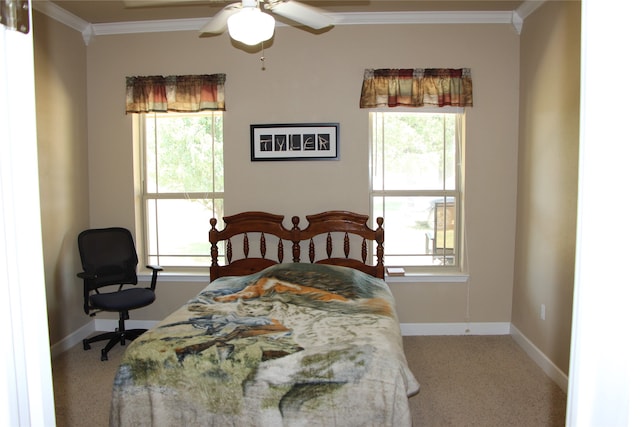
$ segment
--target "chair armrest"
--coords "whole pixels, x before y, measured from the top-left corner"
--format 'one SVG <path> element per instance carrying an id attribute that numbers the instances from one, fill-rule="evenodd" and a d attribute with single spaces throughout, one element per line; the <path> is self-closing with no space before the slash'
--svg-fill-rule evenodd
<path id="1" fill-rule="evenodd" d="M 91 273 L 85 271 L 77 273 L 77 277 L 83 279 L 84 297 L 84 302 L 83 306 L 85 314 L 90 314 L 91 309 L 89 303 L 89 295 L 91 287 L 90 281 L 97 279 L 97 275 L 95 273 Z"/>
<path id="2" fill-rule="evenodd" d="M 163 268 L 159 266 L 151 265 L 147 265 L 147 269 L 148 268 L 152 270 L 152 276 L 150 288 L 151 290 L 155 291 L 157 279 L 158 272 L 163 270 Z"/>

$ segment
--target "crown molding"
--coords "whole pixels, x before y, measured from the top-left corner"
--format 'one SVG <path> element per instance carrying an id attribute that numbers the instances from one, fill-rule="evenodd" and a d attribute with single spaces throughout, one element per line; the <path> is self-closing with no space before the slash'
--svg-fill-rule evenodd
<path id="1" fill-rule="evenodd" d="M 332 17 L 336 25 L 372 25 L 395 24 L 510 24 L 512 20 L 512 12 L 403 12 L 363 13 L 353 12 L 349 13 L 327 13 L 328 16 Z M 193 18 L 187 19 L 144 21 L 123 22 L 115 23 L 93 24 L 95 35 L 105 35 L 181 31 L 197 31 L 210 21 L 210 18 Z M 289 26 L 287 25 L 276 21 L 276 26 Z"/>
<path id="2" fill-rule="evenodd" d="M 106 35 L 165 32 L 186 31 L 197 31 L 203 26 L 210 21 L 211 18 L 192 18 L 188 19 L 158 20 L 120 22 L 110 23 L 92 24 L 96 36 Z"/>
<path id="3" fill-rule="evenodd" d="M 548 0 L 527 0 L 522 3 L 518 9 L 513 12 L 513 20 L 512 20 L 514 27 L 519 35 L 521 34 L 523 23 L 526 18 Z"/>
<path id="4" fill-rule="evenodd" d="M 333 18 L 336 25 L 360 25 L 409 24 L 511 24 L 511 18 L 512 12 L 487 12 L 481 11 L 459 12 L 427 12 L 414 11 L 410 12 L 369 12 L 333 13 L 327 14 Z"/>
<path id="5" fill-rule="evenodd" d="M 547 0 L 528 0 L 515 11 L 500 11 L 488 12 L 484 11 L 454 12 L 372 12 L 327 13 L 334 19 L 335 25 L 374 25 L 397 24 L 511 24 L 520 33 L 524 19 Z M 165 20 L 138 21 L 107 23 L 91 24 L 72 14 L 48 0 L 32 1 L 34 9 L 82 33 L 86 46 L 96 36 L 126 34 L 184 31 L 197 31 L 209 22 L 210 18 L 200 18 Z M 276 26 L 285 26 L 288 24 L 277 22 Z"/>
<path id="6" fill-rule="evenodd" d="M 516 13 L 520 16 L 522 20 L 526 19 L 528 16 L 545 3 L 548 0 L 526 0 L 520 5 L 516 11 Z"/>
<path id="7" fill-rule="evenodd" d="M 32 8 L 57 21 L 81 33 L 86 45 L 89 44 L 94 34 L 93 31 L 93 25 L 87 22 L 73 14 L 53 3 L 48 0 L 40 0 L 36 1 L 32 1 Z"/>

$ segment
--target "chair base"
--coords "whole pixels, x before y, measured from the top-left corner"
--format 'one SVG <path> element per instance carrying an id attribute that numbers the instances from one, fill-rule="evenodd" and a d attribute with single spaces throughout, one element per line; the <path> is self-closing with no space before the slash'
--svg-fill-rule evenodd
<path id="1" fill-rule="evenodd" d="M 108 352 L 119 342 L 123 347 L 126 343 L 126 340 L 132 341 L 148 330 L 144 329 L 137 329 L 123 330 L 117 329 L 113 332 L 108 332 L 92 337 L 83 340 L 83 346 L 84 350 L 88 350 L 92 347 L 89 344 L 100 341 L 109 340 L 106 346 L 101 350 L 101 361 L 105 361 L 108 360 Z"/>

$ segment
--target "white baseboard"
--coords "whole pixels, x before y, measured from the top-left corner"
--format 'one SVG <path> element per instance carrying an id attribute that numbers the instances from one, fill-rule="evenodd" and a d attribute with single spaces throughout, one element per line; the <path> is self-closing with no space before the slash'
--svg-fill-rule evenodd
<path id="1" fill-rule="evenodd" d="M 489 323 L 405 323 L 401 324 L 401 335 L 412 336 L 453 335 L 508 335 L 510 332 L 510 323 L 506 322 L 491 322 Z M 59 342 L 51 346 L 51 352 L 54 357 L 58 355 L 79 343 L 85 338 L 95 332 L 101 332 L 112 331 L 116 329 L 118 325 L 118 320 L 114 319 L 94 319 Z M 144 329 L 148 329 L 156 325 L 158 321 L 127 320 L 127 328 L 135 329 L 139 328 Z"/>
<path id="2" fill-rule="evenodd" d="M 511 335 L 513 338 L 534 362 L 541 367 L 546 374 L 566 393 L 568 389 L 568 376 L 557 367 L 547 356 L 513 325 L 511 325 Z"/>
<path id="3" fill-rule="evenodd" d="M 508 335 L 510 332 L 510 323 L 506 322 L 487 322 L 485 323 L 401 323 L 401 329 L 402 335 L 409 336 L 418 336 L 455 335 Z"/>
<path id="4" fill-rule="evenodd" d="M 93 320 L 89 322 L 61 340 L 53 345 L 52 345 L 50 349 L 52 357 L 56 357 L 67 350 L 71 348 L 80 342 L 85 338 L 95 332 L 95 325 Z"/>
<path id="5" fill-rule="evenodd" d="M 82 340 L 96 332 L 101 332 L 114 331 L 118 326 L 118 319 L 94 319 L 83 326 L 50 347 L 51 357 L 55 357 L 83 341 Z M 127 329 L 148 329 L 156 325 L 158 321 L 127 320 L 126 325 Z"/>
<path id="6" fill-rule="evenodd" d="M 533 361 L 541 367 L 546 374 L 562 389 L 567 393 L 568 385 L 568 378 L 551 360 L 514 326 L 508 322 L 487 322 L 485 323 L 404 323 L 400 325 L 402 335 L 407 336 L 467 335 L 511 335 Z M 113 331 L 118 327 L 118 319 L 94 319 L 51 347 L 51 355 L 55 357 L 79 343 L 85 338 L 95 332 Z M 136 329 L 149 329 L 156 325 L 158 321 L 127 320 L 127 328 Z"/>

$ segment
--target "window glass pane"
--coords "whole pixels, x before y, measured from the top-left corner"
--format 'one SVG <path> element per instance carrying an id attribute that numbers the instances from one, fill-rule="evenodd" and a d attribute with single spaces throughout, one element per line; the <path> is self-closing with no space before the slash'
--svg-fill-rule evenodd
<path id="1" fill-rule="evenodd" d="M 159 259 L 159 264 L 165 266 L 210 265 L 210 246 L 207 238 L 210 228 L 209 220 L 213 215 L 213 203 L 211 199 L 196 199 L 168 200 L 161 199 L 147 201 L 147 212 L 157 212 L 157 229 L 149 229 L 149 259 Z M 156 219 L 149 216 L 149 226 L 153 225 Z M 218 209 L 222 210 L 222 200 L 217 201 Z"/>
<path id="2" fill-rule="evenodd" d="M 383 216 L 385 232 L 385 254 L 410 255 L 427 255 L 427 243 L 429 198 L 421 197 L 374 197 L 374 217 Z"/>
<path id="3" fill-rule="evenodd" d="M 445 188 L 445 179 L 448 186 L 455 185 L 455 160 L 456 156 L 455 131 L 455 114 L 403 113 L 380 113 L 374 115 L 372 122 L 373 175 L 372 182 L 374 190 L 441 190 Z"/>
<path id="4" fill-rule="evenodd" d="M 147 191 L 164 193 L 179 192 L 211 192 L 213 188 L 213 173 L 214 165 L 213 158 L 214 128 L 211 114 L 202 115 L 198 114 L 184 115 L 162 114 L 147 115 L 146 122 L 146 128 L 147 148 L 146 152 L 147 164 L 146 173 Z M 220 149 L 216 161 L 222 162 Z M 223 139 L 219 138 L 219 146 Z"/>
<path id="5" fill-rule="evenodd" d="M 455 262 L 456 248 L 456 205 L 454 197 L 374 197 L 374 217 L 383 216 L 385 220 L 385 251 L 386 265 L 450 265 Z"/>

